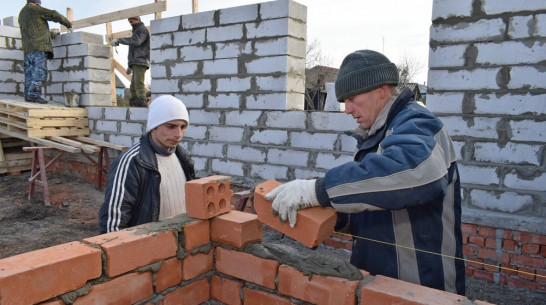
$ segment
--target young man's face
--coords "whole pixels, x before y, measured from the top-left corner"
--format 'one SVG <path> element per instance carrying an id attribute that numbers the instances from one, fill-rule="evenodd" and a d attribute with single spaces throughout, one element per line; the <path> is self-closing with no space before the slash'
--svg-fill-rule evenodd
<path id="1" fill-rule="evenodd" d="M 182 139 L 187 129 L 188 123 L 183 120 L 173 120 L 160 125 L 152 130 L 151 131 L 151 137 L 155 144 L 166 150 L 170 150 L 176 147 Z"/>
<path id="2" fill-rule="evenodd" d="M 387 90 L 385 85 L 367 92 L 358 94 L 344 99 L 345 107 L 345 113 L 350 114 L 363 129 L 369 129 L 376 120 L 388 100 L 385 100 L 385 98 L 383 90 Z"/>

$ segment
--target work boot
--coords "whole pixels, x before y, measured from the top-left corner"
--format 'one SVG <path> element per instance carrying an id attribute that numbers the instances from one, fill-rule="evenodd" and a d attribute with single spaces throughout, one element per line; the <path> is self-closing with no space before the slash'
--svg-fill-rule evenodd
<path id="1" fill-rule="evenodd" d="M 28 102 L 42 104 L 46 104 L 49 102 L 41 97 L 36 98 L 30 97 L 25 97 L 25 101 Z"/>
<path id="2" fill-rule="evenodd" d="M 133 107 L 147 107 L 147 98 L 131 98 L 129 101 L 130 106 Z"/>

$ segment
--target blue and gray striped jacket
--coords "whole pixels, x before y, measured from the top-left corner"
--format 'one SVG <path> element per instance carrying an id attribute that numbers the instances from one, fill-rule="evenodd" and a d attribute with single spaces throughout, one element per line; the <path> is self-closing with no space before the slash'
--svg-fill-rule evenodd
<path id="1" fill-rule="evenodd" d="M 460 186 L 455 153 L 451 140 L 442 122 L 426 109 L 415 102 L 412 90 L 405 88 L 388 106 L 373 126 L 378 131 L 369 136 L 355 133 L 351 133 L 357 140 L 357 151 L 353 162 L 349 162 L 331 169 L 316 184 L 317 197 L 322 205 L 335 207 L 339 215 L 336 229 L 354 235 L 351 260 L 352 264 L 375 275 L 379 274 L 434 288 L 464 295 L 465 274 L 462 250 L 461 221 L 461 201 Z"/>

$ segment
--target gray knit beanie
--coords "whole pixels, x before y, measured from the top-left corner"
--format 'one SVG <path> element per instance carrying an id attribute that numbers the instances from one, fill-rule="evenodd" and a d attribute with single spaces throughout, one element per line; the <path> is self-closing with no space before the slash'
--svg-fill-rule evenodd
<path id="1" fill-rule="evenodd" d="M 27 3 L 32 3 L 41 4 L 41 1 L 39 0 L 27 0 Z"/>
<path id="2" fill-rule="evenodd" d="M 399 80 L 397 68 L 387 57 L 380 53 L 370 50 L 358 50 L 346 56 L 340 67 L 335 84 L 336 99 L 342 103 L 344 99 L 361 93 L 367 92 L 386 84 L 397 85 Z"/>

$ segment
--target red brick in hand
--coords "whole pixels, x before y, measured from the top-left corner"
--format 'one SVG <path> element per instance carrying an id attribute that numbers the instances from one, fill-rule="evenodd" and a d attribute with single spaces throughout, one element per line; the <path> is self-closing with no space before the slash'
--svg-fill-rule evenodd
<path id="1" fill-rule="evenodd" d="M 209 219 L 216 216 L 230 211 L 234 207 L 230 204 L 233 193 L 230 187 L 231 185 L 231 177 L 223 176 L 212 176 L 194 180 L 187 182 L 185 186 L 186 198 L 186 211 L 188 216 L 200 219 Z"/>
<path id="2" fill-rule="evenodd" d="M 333 232 L 336 221 L 336 211 L 332 208 L 315 207 L 299 210 L 297 214 L 297 221 L 295 227 L 291 228 L 288 222 L 282 223 L 278 216 L 272 215 L 272 201 L 265 200 L 265 195 L 282 183 L 272 180 L 268 180 L 256 186 L 254 197 L 254 207 L 258 216 L 259 221 L 270 226 L 278 231 L 291 237 L 303 244 L 309 247 L 315 247 L 331 236 Z"/>

